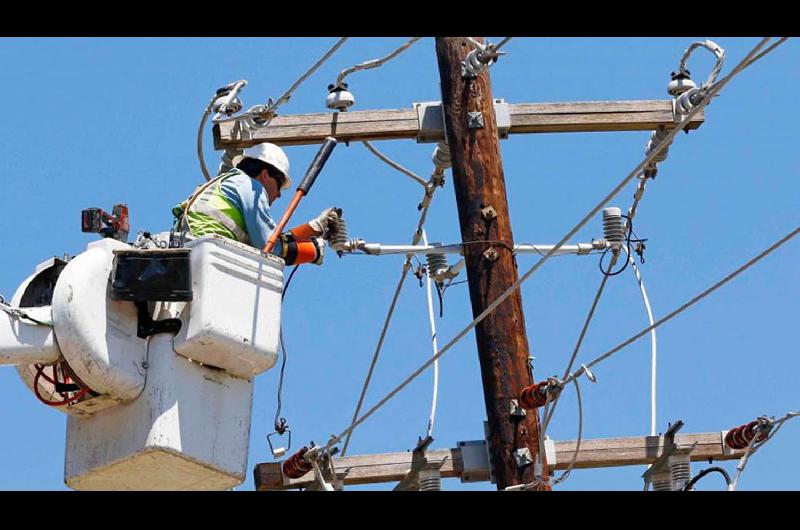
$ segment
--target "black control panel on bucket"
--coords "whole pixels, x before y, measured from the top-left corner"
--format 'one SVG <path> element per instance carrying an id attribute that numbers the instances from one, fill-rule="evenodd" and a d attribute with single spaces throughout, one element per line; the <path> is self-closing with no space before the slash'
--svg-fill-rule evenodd
<path id="1" fill-rule="evenodd" d="M 192 284 L 190 262 L 191 249 L 179 248 L 177 249 L 127 250 L 115 250 L 112 275 L 111 296 L 113 300 L 142 301 L 192 301 Z"/>

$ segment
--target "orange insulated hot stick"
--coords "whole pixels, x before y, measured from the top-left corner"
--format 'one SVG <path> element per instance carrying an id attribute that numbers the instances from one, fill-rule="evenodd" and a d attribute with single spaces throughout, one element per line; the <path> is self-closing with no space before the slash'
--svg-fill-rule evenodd
<path id="1" fill-rule="evenodd" d="M 337 142 L 333 137 L 327 137 L 324 141 L 320 149 L 311 163 L 304 177 L 298 187 L 296 193 L 289 204 L 286 211 L 265 245 L 263 249 L 263 253 L 270 253 L 274 247 L 283 230 L 299 204 L 302 198 L 308 194 L 318 175 L 329 157 Z"/>

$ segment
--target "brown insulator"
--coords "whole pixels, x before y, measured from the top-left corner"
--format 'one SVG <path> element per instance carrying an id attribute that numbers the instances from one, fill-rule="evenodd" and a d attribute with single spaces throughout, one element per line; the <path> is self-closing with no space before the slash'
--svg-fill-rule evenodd
<path id="1" fill-rule="evenodd" d="M 548 381 L 543 381 L 526 387 L 520 392 L 519 401 L 520 406 L 526 409 L 534 409 L 539 408 L 545 405 L 547 401 L 547 391 Z"/>
<path id="2" fill-rule="evenodd" d="M 284 475 L 289 478 L 298 479 L 313 469 L 312 465 L 303 459 L 304 454 L 308 451 L 308 447 L 304 446 L 296 453 L 290 457 L 284 462 L 282 467 Z"/>
<path id="3" fill-rule="evenodd" d="M 757 442 L 766 439 L 766 434 L 762 432 L 758 434 L 757 427 L 760 423 L 756 421 L 751 422 L 731 429 L 725 436 L 725 444 L 732 449 L 739 450 L 746 449 L 752 440 L 757 436 L 758 436 Z"/>

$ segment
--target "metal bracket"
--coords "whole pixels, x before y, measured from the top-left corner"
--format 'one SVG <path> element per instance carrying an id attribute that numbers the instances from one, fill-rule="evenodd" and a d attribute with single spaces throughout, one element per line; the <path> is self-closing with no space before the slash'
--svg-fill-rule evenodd
<path id="1" fill-rule="evenodd" d="M 438 469 L 443 465 L 444 461 L 440 462 L 429 462 L 425 454 L 427 449 L 434 440 L 430 435 L 425 438 L 419 438 L 415 449 L 413 450 L 411 468 L 406 474 L 402 481 L 395 486 L 394 491 L 415 491 L 420 489 L 419 478 L 419 471 L 432 467 Z"/>
<path id="2" fill-rule="evenodd" d="M 484 126 L 483 114 L 479 111 L 474 112 L 468 112 L 468 128 L 473 129 L 483 128 Z"/>
<path id="3" fill-rule="evenodd" d="M 412 107 L 416 110 L 418 122 L 418 132 L 416 138 L 417 143 L 434 143 L 446 140 L 446 133 L 441 102 L 437 101 L 430 102 L 416 102 L 412 103 Z M 494 99 L 493 104 L 495 117 L 499 139 L 507 139 L 511 124 L 511 119 L 509 105 L 504 99 Z"/>
<path id="4" fill-rule="evenodd" d="M 730 430 L 724 430 L 720 432 L 720 442 L 723 450 L 723 454 L 727 456 L 736 454 L 736 450 L 732 449 L 726 444 L 725 439 L 729 431 Z"/>
<path id="5" fill-rule="evenodd" d="M 490 465 L 485 441 L 480 440 L 478 441 L 463 441 L 457 442 L 457 446 L 461 451 L 463 470 L 460 476 L 460 483 L 478 482 L 486 480 Z"/>
<path id="6" fill-rule="evenodd" d="M 546 435 L 544 442 L 545 456 L 548 465 L 552 470 L 557 463 L 557 455 L 554 440 L 547 436 Z"/>
<path id="7" fill-rule="evenodd" d="M 418 131 L 416 139 L 417 143 L 435 143 L 445 139 L 445 134 L 443 114 L 441 102 L 436 101 L 432 102 L 425 102 L 413 103 L 412 106 L 417 110 L 418 126 Z"/>
<path id="8" fill-rule="evenodd" d="M 684 423 L 681 419 L 670 425 L 663 437 L 664 441 L 663 452 L 659 458 L 641 475 L 646 484 L 652 483 L 652 476 L 664 470 L 670 456 L 678 450 L 678 446 L 674 443 L 674 438 L 677 432 L 683 427 Z"/>
<path id="9" fill-rule="evenodd" d="M 494 108 L 497 130 L 499 139 L 507 139 L 511 125 L 511 120 L 509 106 L 507 102 L 503 99 L 494 99 Z"/>

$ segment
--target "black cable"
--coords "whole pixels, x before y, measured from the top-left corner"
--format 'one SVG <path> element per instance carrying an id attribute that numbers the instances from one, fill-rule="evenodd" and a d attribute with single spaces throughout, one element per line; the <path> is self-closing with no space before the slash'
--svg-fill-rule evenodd
<path id="1" fill-rule="evenodd" d="M 438 297 L 439 305 L 440 309 L 439 313 L 439 317 L 442 318 L 443 316 L 443 296 L 444 290 L 437 281 L 435 284 Z"/>
<path id="2" fill-rule="evenodd" d="M 720 467 L 715 466 L 703 470 L 699 473 L 686 484 L 682 491 L 690 491 L 695 484 L 702 478 L 706 475 L 713 472 L 717 472 L 722 474 L 728 486 L 732 485 L 731 484 L 731 480 L 729 475 L 724 469 Z"/>
<path id="3" fill-rule="evenodd" d="M 607 270 L 603 269 L 603 264 L 606 254 L 612 249 L 610 248 L 603 251 L 598 265 L 602 274 L 609 277 L 621 274 L 628 266 L 630 259 L 628 259 L 632 254 L 631 242 L 642 243 L 647 241 L 647 239 L 635 238 L 631 237 L 636 235 L 633 230 L 632 221 L 629 216 L 625 215 L 620 216 L 628 221 L 628 232 L 625 238 L 625 243 L 627 250 L 627 254 L 624 261 L 624 265 L 616 272 L 610 272 L 611 269 Z"/>
<path id="4" fill-rule="evenodd" d="M 281 300 L 282 302 L 284 298 L 290 284 L 294 275 L 298 269 L 299 265 L 295 265 L 287 280 L 285 284 L 282 293 Z"/>
<path id="5" fill-rule="evenodd" d="M 286 364 L 288 356 L 285 346 L 282 330 L 282 321 L 279 334 L 280 345 L 282 357 L 277 394 L 277 404 L 274 422 L 275 431 L 282 435 L 287 428 L 287 422 L 285 418 L 280 417 L 282 405 L 282 389 Z M 282 303 L 294 275 L 298 269 L 300 265 L 295 265 L 286 282 L 283 289 L 281 299 Z"/>

